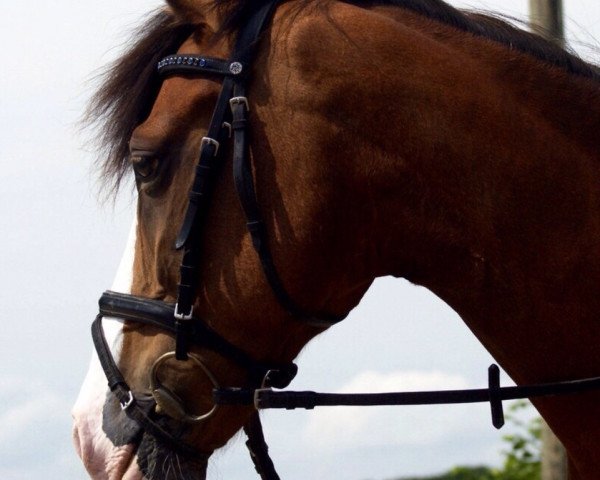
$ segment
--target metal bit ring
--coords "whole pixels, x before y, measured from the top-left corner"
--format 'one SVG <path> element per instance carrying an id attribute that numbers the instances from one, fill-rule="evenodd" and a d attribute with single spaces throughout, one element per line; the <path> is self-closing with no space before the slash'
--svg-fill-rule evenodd
<path id="1" fill-rule="evenodd" d="M 195 415 L 187 413 L 182 401 L 172 392 L 168 388 L 164 387 L 158 378 L 158 373 L 163 364 L 167 361 L 175 357 L 176 353 L 173 351 L 165 354 L 158 358 L 154 363 L 151 370 L 150 379 L 150 389 L 157 404 L 157 410 L 176 420 L 186 423 L 199 423 L 208 419 L 213 416 L 218 408 L 217 403 L 206 413 L 199 415 Z M 198 366 L 199 366 L 210 381 L 215 389 L 219 389 L 220 385 L 213 374 L 199 357 L 195 354 L 189 352 L 188 357 Z"/>

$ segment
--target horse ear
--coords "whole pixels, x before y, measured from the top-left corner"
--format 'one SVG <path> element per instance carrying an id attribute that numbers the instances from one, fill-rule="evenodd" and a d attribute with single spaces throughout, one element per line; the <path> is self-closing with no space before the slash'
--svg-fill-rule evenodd
<path id="1" fill-rule="evenodd" d="M 214 8 L 211 1 L 203 0 L 167 0 L 167 3 L 178 20 L 183 23 L 188 23 L 193 25 L 197 25 L 202 23 L 212 25 L 211 17 L 214 17 Z"/>

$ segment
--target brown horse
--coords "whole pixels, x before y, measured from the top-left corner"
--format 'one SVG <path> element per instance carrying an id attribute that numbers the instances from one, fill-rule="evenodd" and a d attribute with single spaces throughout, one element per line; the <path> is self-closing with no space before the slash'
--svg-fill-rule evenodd
<path id="1" fill-rule="evenodd" d="M 275 262 L 291 298 L 306 309 L 344 316 L 357 304 L 376 276 L 395 275 L 432 290 L 456 310 L 474 333 L 517 383 L 540 383 L 600 375 L 600 153 L 600 71 L 542 39 L 491 17 L 457 11 L 439 0 L 323 1 L 290 0 L 281 4 L 259 43 L 249 85 L 251 146 L 258 200 L 262 206 Z M 228 58 L 239 23 L 260 2 L 248 0 L 169 0 L 169 7 L 149 21 L 133 48 L 111 69 L 91 112 L 104 121 L 104 140 L 109 152 L 104 171 L 118 180 L 133 166 L 139 195 L 133 274 L 121 289 L 145 297 L 175 302 L 180 254 L 172 247 L 187 204 L 187 196 L 199 150 L 222 81 L 218 78 L 176 75 L 161 81 L 154 72 L 157 61 L 174 52 Z M 295 320 L 277 302 L 256 258 L 230 177 L 220 175 L 200 242 L 202 255 L 194 311 L 225 338 L 258 361 L 290 362 L 321 329 Z M 139 434 L 134 445 L 126 445 L 129 424 L 111 399 L 104 405 L 104 427 L 115 447 L 102 435 L 100 417 L 106 389 L 99 397 L 90 378 L 74 411 L 76 445 L 93 478 L 185 478 L 205 478 L 206 457 L 226 443 L 251 415 L 251 408 L 223 407 L 209 420 L 185 431 L 184 440 L 208 455 L 196 462 L 170 454 L 148 433 Z M 598 479 L 600 470 L 600 392 L 536 400 L 535 405 L 568 449 L 571 479 Z M 174 348 L 172 337 L 153 327 L 127 323 L 116 328 L 118 363 L 130 385 L 138 392 L 147 391 L 149 370 L 155 359 Z M 211 384 L 200 374 L 174 362 L 163 379 L 193 412 L 209 408 Z M 243 385 L 247 373 L 217 353 L 195 349 L 223 385 Z"/>

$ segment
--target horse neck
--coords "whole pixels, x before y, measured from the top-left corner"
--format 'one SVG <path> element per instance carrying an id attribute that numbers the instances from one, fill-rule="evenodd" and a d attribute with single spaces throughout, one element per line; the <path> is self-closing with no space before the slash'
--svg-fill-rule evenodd
<path id="1" fill-rule="evenodd" d="M 458 311 L 480 339 L 517 380 L 544 379 L 553 363 L 553 375 L 571 376 L 594 372 L 595 345 L 600 340 L 598 286 L 600 280 L 599 163 L 597 128 L 600 123 L 600 83 L 586 80 L 482 40 L 447 40 L 454 58 L 444 60 L 438 51 L 424 49 L 411 57 L 410 77 L 404 77 L 396 88 L 396 103 L 378 137 L 387 137 L 369 170 L 379 172 L 376 181 L 370 177 L 371 197 L 378 207 L 374 239 L 382 253 L 380 273 L 401 276 L 431 289 Z M 545 353 L 533 355 L 525 368 L 515 363 L 536 341 L 557 353 L 551 361 Z M 580 352 L 577 361 L 570 358 L 572 351 Z M 396 67 L 407 71 L 405 59 Z"/>
<path id="2" fill-rule="evenodd" d="M 257 184 L 265 186 L 261 202 L 274 208 L 272 230 L 282 232 L 274 258 L 283 273 L 296 272 L 292 295 L 303 304 L 322 306 L 323 310 L 344 313 L 354 306 L 375 276 L 399 276 L 429 288 L 457 311 L 479 339 L 518 383 L 564 380 L 598 375 L 597 346 L 600 341 L 600 302 L 596 286 L 600 284 L 599 161 L 595 128 L 600 124 L 600 85 L 551 67 L 527 55 L 426 20 L 401 9 L 376 8 L 364 10 L 345 3 L 331 3 L 327 16 L 302 12 L 281 29 L 276 28 L 287 3 L 280 7 L 269 42 L 265 41 L 255 70 L 262 73 L 251 89 L 256 106 L 252 123 L 254 147 L 262 154 L 256 165 Z M 570 454 L 597 452 L 600 428 L 597 396 L 580 400 L 545 400 L 536 403 L 557 433 L 569 441 Z"/>
<path id="3" fill-rule="evenodd" d="M 339 212 L 328 224 L 321 222 L 319 238 L 338 240 L 331 258 L 344 258 L 342 265 L 357 265 L 359 273 L 346 273 L 354 285 L 367 285 L 375 276 L 396 275 L 427 287 L 455 308 L 497 358 L 507 365 L 517 379 L 528 380 L 508 360 L 520 344 L 497 336 L 495 328 L 518 331 L 530 343 L 535 336 L 553 346 L 552 335 L 564 328 L 566 318 L 575 343 L 574 325 L 582 325 L 600 312 L 595 289 L 600 280 L 598 170 L 597 127 L 600 123 L 600 83 L 568 73 L 506 46 L 461 32 L 398 8 L 363 9 L 335 2 L 326 18 L 318 12 L 297 16 L 294 24 L 272 33 L 270 60 L 258 65 L 259 71 L 270 70 L 265 85 L 272 115 L 286 121 L 273 122 L 272 145 L 278 145 L 278 138 L 297 138 L 297 131 L 310 132 L 308 141 L 297 143 L 283 156 L 292 160 L 281 171 L 302 170 L 302 175 L 321 188 L 307 193 L 327 212 Z M 534 377 L 542 376 L 546 366 L 541 360 L 529 370 Z M 541 322 L 550 327 L 545 339 L 537 332 Z M 321 277 L 331 283 L 330 272 Z M 600 340 L 599 330 L 591 335 Z M 298 185 L 294 176 L 290 188 Z"/>

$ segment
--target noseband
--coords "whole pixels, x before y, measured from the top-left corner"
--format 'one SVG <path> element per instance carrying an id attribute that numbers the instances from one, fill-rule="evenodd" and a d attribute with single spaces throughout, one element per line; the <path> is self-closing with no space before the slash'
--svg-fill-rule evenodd
<path id="1" fill-rule="evenodd" d="M 500 388 L 498 367 L 494 365 L 489 369 L 489 385 L 486 389 L 430 392 L 404 392 L 380 394 L 321 394 L 313 392 L 273 392 L 272 388 L 286 388 L 297 374 L 297 365 L 258 362 L 240 348 L 232 344 L 194 315 L 193 308 L 197 283 L 197 266 L 200 260 L 199 238 L 209 205 L 214 183 L 222 164 L 229 139 L 233 137 L 233 173 L 236 190 L 246 218 L 247 227 L 267 281 L 279 303 L 293 319 L 323 329 L 341 321 L 343 317 L 306 311 L 295 303 L 286 290 L 275 267 L 256 197 L 247 144 L 247 116 L 249 104 L 246 94 L 248 75 L 258 39 L 274 12 L 279 0 L 267 0 L 258 6 L 240 29 L 232 57 L 228 60 L 195 55 L 170 55 L 158 62 L 158 74 L 164 77 L 171 75 L 198 75 L 223 77 L 223 83 L 206 136 L 202 139 L 199 157 L 183 223 L 176 241 L 176 248 L 183 250 L 176 305 L 121 293 L 105 292 L 99 300 L 100 313 L 92 325 L 92 337 L 101 364 L 107 377 L 109 387 L 120 403 L 123 411 L 146 431 L 177 452 L 197 458 L 205 456 L 157 423 L 157 414 L 164 414 L 184 424 L 201 423 L 214 415 L 220 405 L 254 405 L 256 411 L 244 429 L 248 436 L 247 444 L 257 471 L 263 480 L 280 480 L 269 456 L 257 411 L 266 408 L 311 409 L 317 406 L 350 405 L 418 405 L 487 402 L 491 404 L 493 425 L 499 428 L 504 424 L 502 401 L 511 399 L 575 393 L 600 388 L 600 377 L 549 384 Z M 150 373 L 150 387 L 153 398 L 150 406 L 139 400 L 128 385 L 115 362 L 103 332 L 102 319 L 105 315 L 155 327 L 175 336 L 175 351 L 164 354 L 155 361 Z M 181 400 L 160 382 L 160 372 L 171 359 L 189 362 L 205 375 L 214 388 L 212 408 L 203 413 L 191 414 L 186 411 Z M 238 388 L 220 388 L 219 381 L 201 357 L 188 351 L 193 346 L 216 352 L 247 372 L 248 383 Z"/>

